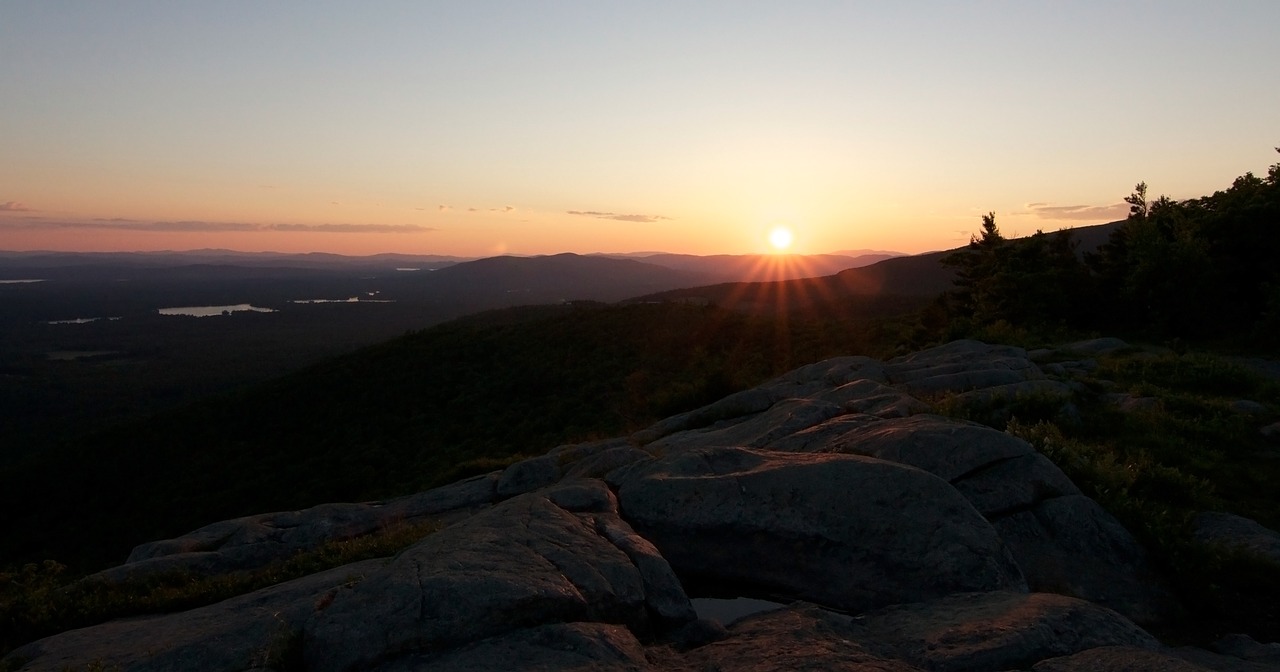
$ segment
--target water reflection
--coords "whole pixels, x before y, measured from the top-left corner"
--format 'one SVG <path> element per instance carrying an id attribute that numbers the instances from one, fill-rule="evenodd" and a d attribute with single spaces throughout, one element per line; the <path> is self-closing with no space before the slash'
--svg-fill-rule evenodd
<path id="1" fill-rule="evenodd" d="M 227 315 L 236 312 L 261 312 L 265 313 L 276 312 L 274 309 L 253 306 L 249 304 L 234 304 L 236 305 L 175 307 L 157 309 L 160 315 L 178 315 L 200 317 Z"/>

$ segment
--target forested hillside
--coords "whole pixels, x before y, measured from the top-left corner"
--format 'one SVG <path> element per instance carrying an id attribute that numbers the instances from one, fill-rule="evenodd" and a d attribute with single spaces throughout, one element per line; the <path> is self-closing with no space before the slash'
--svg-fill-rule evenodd
<path id="1" fill-rule="evenodd" d="M 910 325 L 895 317 L 871 318 L 862 305 L 835 302 L 815 312 L 765 318 L 748 316 L 715 307 L 672 304 L 546 306 L 488 313 L 428 329 L 316 365 L 272 382 L 74 441 L 4 471 L 3 506 L 18 512 L 0 546 L 0 563 L 51 558 L 86 568 L 119 561 L 135 543 L 175 534 L 211 520 L 255 512 L 396 495 L 503 464 L 517 455 L 540 454 L 558 443 L 619 434 L 710 401 L 803 363 L 846 352 L 885 352 Z"/>
<path id="2" fill-rule="evenodd" d="M 947 334 L 1008 333 L 1012 329 L 1044 334 L 1059 330 L 1093 330 L 1128 333 L 1148 339 L 1191 341 L 1275 352 L 1280 340 L 1280 163 L 1272 164 L 1265 179 L 1248 173 L 1236 179 L 1230 187 L 1207 196 L 1180 201 L 1163 196 L 1150 201 L 1146 183 L 1139 183 L 1127 198 L 1131 214 L 1098 250 L 1077 255 L 1078 243 L 1069 230 L 1014 240 L 1003 237 L 992 213 L 983 217 L 982 229 L 966 249 L 943 260 L 956 270 L 956 284 L 925 318 L 928 325 Z"/>

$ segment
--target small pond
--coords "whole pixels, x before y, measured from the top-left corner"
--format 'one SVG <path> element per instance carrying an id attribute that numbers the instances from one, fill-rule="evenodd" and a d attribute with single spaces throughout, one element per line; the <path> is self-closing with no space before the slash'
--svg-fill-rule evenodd
<path id="1" fill-rule="evenodd" d="M 273 309 L 253 306 L 249 304 L 237 304 L 233 305 L 174 307 L 157 309 L 160 315 L 178 315 L 198 317 L 204 317 L 225 315 L 237 312 L 260 312 L 264 313 L 277 312 Z"/>

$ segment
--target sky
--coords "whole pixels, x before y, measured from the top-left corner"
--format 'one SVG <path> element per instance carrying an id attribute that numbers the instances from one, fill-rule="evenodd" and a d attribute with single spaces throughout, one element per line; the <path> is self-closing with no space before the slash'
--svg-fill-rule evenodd
<path id="1" fill-rule="evenodd" d="M 1280 142 L 1280 3 L 1274 0 L 1006 2 L 598 2 L 437 2 L 0 0 L 0 250 L 173 250 L 219 248 L 253 251 L 486 255 L 658 251 L 698 254 L 763 252 L 776 225 L 793 231 L 795 253 L 872 249 L 917 252 L 958 247 L 992 210 L 1006 236 L 1123 219 L 1122 200 L 1139 180 L 1178 200 L 1210 194 L 1246 172 L 1264 175 Z"/>

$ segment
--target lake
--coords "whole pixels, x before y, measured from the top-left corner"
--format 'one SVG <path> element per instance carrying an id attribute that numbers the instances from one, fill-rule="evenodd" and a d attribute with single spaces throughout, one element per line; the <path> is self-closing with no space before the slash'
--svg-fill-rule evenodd
<path id="1" fill-rule="evenodd" d="M 197 306 L 161 308 L 157 311 L 162 315 L 177 315 L 199 317 L 219 316 L 236 312 L 260 312 L 264 313 L 277 312 L 273 309 L 258 307 L 247 304 L 237 304 L 233 305 L 213 306 Z"/>
<path id="2" fill-rule="evenodd" d="M 61 320 L 55 320 L 49 321 L 46 323 L 52 325 L 67 324 L 85 324 L 104 319 L 110 321 L 116 321 L 122 319 L 122 317 L 116 316 L 103 318 L 102 317 L 80 318 Z"/>

